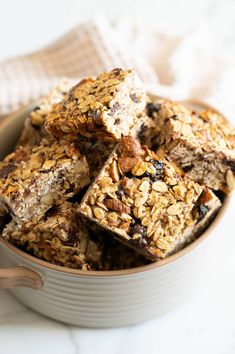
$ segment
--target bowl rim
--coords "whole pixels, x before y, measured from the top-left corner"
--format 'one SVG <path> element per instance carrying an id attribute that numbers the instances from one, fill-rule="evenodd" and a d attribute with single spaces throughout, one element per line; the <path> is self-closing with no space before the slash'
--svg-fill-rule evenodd
<path id="1" fill-rule="evenodd" d="M 199 247 L 211 234 L 220 222 L 221 221 L 231 202 L 232 197 L 231 194 L 226 195 L 219 211 L 215 218 L 202 234 L 194 241 L 176 253 L 157 262 L 153 262 L 147 265 L 120 270 L 98 271 L 94 270 L 88 271 L 60 266 L 35 257 L 21 250 L 9 242 L 3 239 L 0 233 L 0 242 L 14 253 L 31 262 L 42 267 L 43 268 L 62 273 L 66 273 L 72 275 L 76 275 L 88 277 L 91 276 L 95 277 L 106 276 L 121 276 L 150 271 L 162 267 L 177 261 Z M 5 128 L 15 119 L 20 115 L 25 114 L 31 110 L 35 105 L 32 104 L 28 107 L 24 108 L 4 119 L 0 124 L 0 131 Z M 177 101 L 179 102 L 198 105 L 207 109 L 211 109 L 216 112 L 221 113 L 213 107 L 199 100 L 190 100 Z M 155 95 L 150 94 L 151 97 L 159 97 Z"/>

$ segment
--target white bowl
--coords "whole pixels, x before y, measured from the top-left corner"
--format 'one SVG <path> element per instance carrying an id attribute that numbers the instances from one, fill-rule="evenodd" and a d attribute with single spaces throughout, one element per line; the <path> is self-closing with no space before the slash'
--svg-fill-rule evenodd
<path id="1" fill-rule="evenodd" d="M 229 204 L 230 199 L 229 195 L 224 201 L 221 209 L 216 218 L 205 232 L 194 242 L 176 254 L 156 263 L 132 269 L 116 271 L 85 271 L 71 269 L 50 264 L 25 253 L 1 238 L 0 241 L 0 288 L 11 288 L 11 292 L 26 305 L 39 312 L 51 318 L 71 324 L 90 327 L 108 327 L 128 325 L 140 322 L 160 315 L 186 302 L 203 288 L 210 274 L 210 246 L 213 241 L 212 234 L 214 229 L 221 219 Z M 3 157 L 12 150 L 22 128 L 24 119 L 32 109 L 28 109 L 7 118 L 0 126 L 0 157 Z M 209 106 L 193 102 L 193 108 L 201 109 Z M 192 103 L 188 103 L 192 108 Z"/>

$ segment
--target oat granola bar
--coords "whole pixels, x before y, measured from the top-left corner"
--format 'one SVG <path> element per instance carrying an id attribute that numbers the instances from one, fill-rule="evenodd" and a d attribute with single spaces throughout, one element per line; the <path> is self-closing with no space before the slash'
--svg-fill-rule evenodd
<path id="1" fill-rule="evenodd" d="M 53 104 L 60 102 L 64 98 L 66 94 L 72 86 L 72 80 L 67 79 L 63 79 L 49 94 L 44 97 L 40 99 L 39 103 L 30 114 L 25 121 L 24 127 L 18 142 L 17 141 L 17 146 L 33 145 L 37 145 L 45 136 L 49 137 L 44 127 L 44 122 L 47 115 L 52 109 Z"/>
<path id="2" fill-rule="evenodd" d="M 100 268 L 102 259 L 102 245 L 97 238 L 91 235 L 81 221 L 76 211 L 76 206 L 65 201 L 62 205 L 53 207 L 38 221 L 29 221 L 22 224 L 18 224 L 13 220 L 6 226 L 2 234 L 3 238 L 32 254 L 37 257 L 55 264 L 72 268 L 87 270 Z"/>
<path id="3" fill-rule="evenodd" d="M 100 227 L 107 230 L 120 241 L 152 260 L 163 258 L 171 252 L 180 240 L 191 218 L 191 211 L 197 203 L 204 188 L 180 174 L 166 159 L 161 159 L 146 147 L 139 144 L 138 140 L 131 137 L 123 137 L 95 181 L 88 190 L 79 207 L 79 211 L 83 217 L 88 219 Z"/>
<path id="4" fill-rule="evenodd" d="M 0 205 L 10 212 L 13 217 L 22 222 L 40 218 L 52 205 L 57 204 L 71 197 L 90 182 L 88 165 L 86 159 L 72 143 L 66 145 L 56 142 L 52 143 L 44 138 L 40 145 L 31 147 L 30 146 L 20 147 L 14 152 L 6 157 L 0 165 Z"/>
<path id="5" fill-rule="evenodd" d="M 110 72 L 103 73 L 95 79 L 89 78 L 82 81 L 71 89 L 64 99 L 59 104 L 55 105 L 51 113 L 47 116 L 45 125 L 48 131 L 57 138 L 61 138 L 73 141 L 82 141 L 87 140 L 92 141 L 96 140 L 109 141 L 116 141 L 120 139 L 122 135 L 132 134 L 137 135 L 138 131 L 135 131 L 135 125 L 138 129 L 138 121 L 143 114 L 147 101 L 147 97 L 141 86 L 140 82 L 133 70 L 114 69 Z M 144 119 L 148 120 L 146 115 Z"/>
<path id="6" fill-rule="evenodd" d="M 153 116 L 156 123 L 156 135 L 159 134 L 158 139 L 158 143 L 165 152 L 168 158 L 177 163 L 186 172 L 188 177 L 215 190 L 221 190 L 225 192 L 230 192 L 235 186 L 235 129 L 218 113 L 211 110 L 207 110 L 199 113 L 193 112 L 182 105 L 168 100 L 158 101 L 151 105 L 147 106 L 149 113 Z"/>

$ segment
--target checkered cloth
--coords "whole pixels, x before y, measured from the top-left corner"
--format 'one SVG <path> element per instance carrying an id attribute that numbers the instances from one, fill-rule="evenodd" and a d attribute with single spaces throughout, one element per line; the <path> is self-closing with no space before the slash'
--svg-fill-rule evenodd
<path id="1" fill-rule="evenodd" d="M 136 25 L 127 21 L 117 23 L 115 27 L 103 20 L 93 20 L 79 26 L 49 46 L 32 54 L 9 60 L 0 64 L 0 116 L 8 114 L 29 103 L 36 100 L 46 93 L 64 77 L 68 77 L 77 80 L 86 76 L 90 76 L 115 67 L 134 68 L 142 80 L 147 91 L 162 96 L 167 96 L 173 99 L 182 99 L 193 98 L 200 99 L 215 106 L 231 118 L 235 108 L 235 103 L 231 96 L 233 91 L 235 76 L 235 68 L 232 58 L 234 53 L 229 46 L 229 41 L 225 39 L 230 36 L 232 32 L 223 27 L 219 36 L 212 33 L 213 23 L 208 23 L 188 33 L 178 36 L 173 33 L 156 33 L 147 29 L 140 25 Z M 214 18 L 216 24 L 218 19 Z M 227 46 L 222 48 L 222 44 Z"/>
<path id="2" fill-rule="evenodd" d="M 145 62 L 143 58 L 137 57 L 120 44 L 113 28 L 106 23 L 99 21 L 92 21 L 88 23 L 80 25 L 57 41 L 49 46 L 32 54 L 16 58 L 5 62 L 0 65 L 0 115 L 6 114 L 12 111 L 17 110 L 20 106 L 28 104 L 30 101 L 35 100 L 47 92 L 63 77 L 78 78 L 99 74 L 101 72 L 112 69 L 115 67 L 130 68 L 134 67 L 142 81 L 148 83 L 147 87 L 156 86 L 157 78 L 153 68 Z"/>

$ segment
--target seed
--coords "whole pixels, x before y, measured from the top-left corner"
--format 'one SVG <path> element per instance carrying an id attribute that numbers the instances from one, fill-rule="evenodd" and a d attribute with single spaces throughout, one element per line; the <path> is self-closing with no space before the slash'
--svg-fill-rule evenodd
<path id="1" fill-rule="evenodd" d="M 161 192 L 163 193 L 168 191 L 168 187 L 167 187 L 166 183 L 165 183 L 161 181 L 157 181 L 152 184 L 152 189 L 156 191 Z"/>
<path id="2" fill-rule="evenodd" d="M 167 210 L 168 215 L 173 215 L 171 216 L 177 215 L 182 213 L 183 208 L 181 204 L 179 203 L 175 203 L 177 204 L 174 204 L 168 207 Z"/>
<path id="3" fill-rule="evenodd" d="M 148 192 L 150 184 L 147 180 L 145 180 L 140 184 L 139 189 L 139 190 L 143 192 L 143 191 Z"/>
<path id="4" fill-rule="evenodd" d="M 31 172 L 30 169 L 24 169 L 23 171 L 22 169 L 21 177 L 23 180 L 27 179 L 30 175 Z"/>
<path id="5" fill-rule="evenodd" d="M 183 186 L 174 186 L 173 189 L 175 197 L 178 200 L 184 200 L 185 195 L 187 191 L 187 189 Z"/>
<path id="6" fill-rule="evenodd" d="M 136 207 L 140 207 L 144 205 L 148 198 L 148 194 L 145 195 L 140 197 L 137 197 L 134 202 L 134 204 Z"/>
<path id="7" fill-rule="evenodd" d="M 54 237 L 51 242 L 52 247 L 57 248 L 55 249 L 59 249 L 61 245 L 61 243 L 58 237 Z"/>
<path id="8" fill-rule="evenodd" d="M 32 112 L 31 115 L 31 121 L 32 125 L 37 126 L 39 126 L 43 124 L 44 120 L 43 115 L 38 112 Z M 39 109 L 41 108 L 39 107 L 38 107 Z"/>
<path id="9" fill-rule="evenodd" d="M 164 230 L 160 227 L 159 227 L 155 230 L 153 238 L 154 241 L 158 241 L 156 240 L 161 237 L 162 238 L 164 234 Z"/>
<path id="10" fill-rule="evenodd" d="M 151 218 L 148 216 L 146 216 L 142 219 L 141 224 L 144 226 L 148 226 L 151 221 Z"/>
<path id="11" fill-rule="evenodd" d="M 189 190 L 186 195 L 186 203 L 189 204 L 192 202 L 194 195 L 194 189 L 193 188 Z"/>
<path id="12" fill-rule="evenodd" d="M 56 162 L 53 160 L 46 160 L 43 165 L 42 167 L 43 169 L 48 170 L 52 168 L 54 165 L 55 167 Z"/>
<path id="13" fill-rule="evenodd" d="M 53 194 L 49 192 L 50 193 L 45 194 L 41 199 L 41 203 L 47 205 L 47 206 L 51 206 L 53 204 L 54 198 Z"/>
<path id="14" fill-rule="evenodd" d="M 142 175 L 146 172 L 147 166 L 146 162 L 140 161 L 139 162 L 138 161 L 132 169 L 132 171 L 133 175 L 137 176 L 141 176 Z"/>
<path id="15" fill-rule="evenodd" d="M 98 207 L 95 207 L 93 210 L 95 216 L 98 220 L 102 220 L 105 216 L 105 214 L 104 210 Z"/>
<path id="16" fill-rule="evenodd" d="M 158 238 L 160 239 L 157 239 L 156 243 L 157 247 L 158 247 L 163 250 L 167 250 L 169 248 L 169 244 L 166 239 L 162 238 Z"/>

